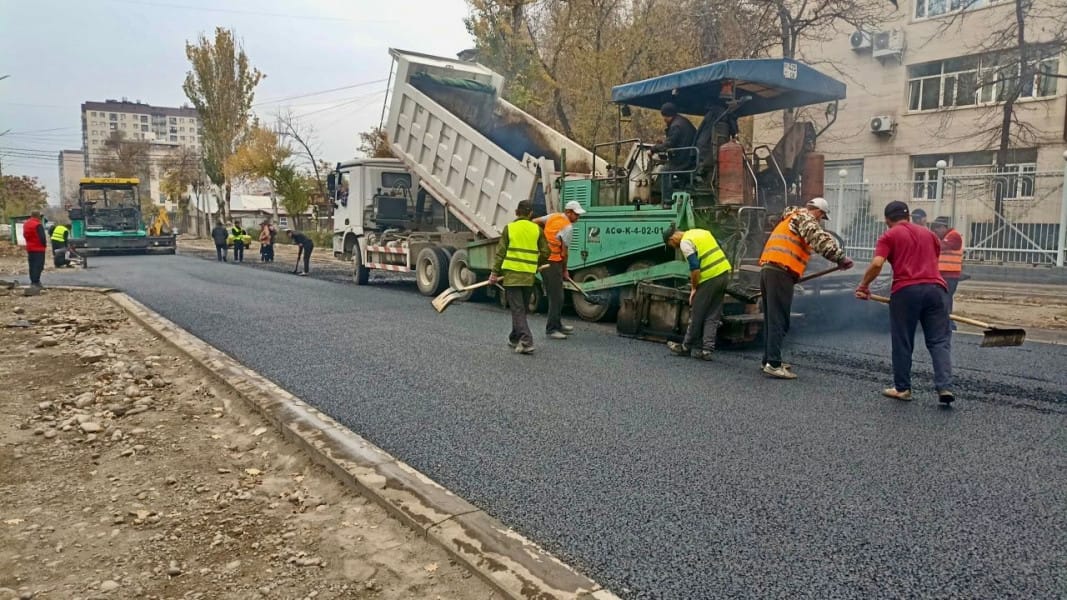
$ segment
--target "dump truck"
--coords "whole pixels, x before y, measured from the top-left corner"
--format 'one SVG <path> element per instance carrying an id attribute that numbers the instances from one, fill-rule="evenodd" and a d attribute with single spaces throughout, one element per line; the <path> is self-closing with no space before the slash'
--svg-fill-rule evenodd
<path id="1" fill-rule="evenodd" d="M 386 125 L 389 146 L 396 159 L 364 159 L 340 163 L 328 182 L 335 205 L 333 245 L 334 255 L 352 259 L 354 283 L 366 286 L 371 270 L 413 273 L 420 293 L 434 297 L 453 282 L 473 282 L 474 273 L 469 269 L 467 246 L 480 240 L 496 239 L 513 216 L 519 201 L 532 199 L 539 213 L 559 209 L 559 188 L 556 183 L 565 168 L 590 174 L 594 154 L 500 97 L 504 77 L 476 63 L 392 49 L 393 64 Z"/>
<path id="2" fill-rule="evenodd" d="M 149 232 L 144 221 L 140 202 L 138 178 L 81 178 L 79 185 L 79 196 L 77 205 L 69 208 L 68 213 L 71 223 L 71 245 L 81 251 L 89 253 L 130 253 L 156 251 L 174 255 L 176 248 L 176 239 L 174 233 L 165 233 L 157 228 Z"/>

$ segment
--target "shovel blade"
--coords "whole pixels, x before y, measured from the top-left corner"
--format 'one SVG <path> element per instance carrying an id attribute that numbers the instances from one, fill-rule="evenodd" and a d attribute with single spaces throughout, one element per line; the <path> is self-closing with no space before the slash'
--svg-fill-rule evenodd
<path id="1" fill-rule="evenodd" d="M 982 347 L 1008 347 L 1021 346 L 1025 342 L 1026 332 L 1024 329 L 1017 329 L 991 328 L 983 331 L 983 339 L 980 345 Z"/>
<path id="2" fill-rule="evenodd" d="M 432 300 L 432 307 L 439 313 L 443 312 L 449 305 L 460 293 L 459 291 L 453 288 L 449 288 Z"/>

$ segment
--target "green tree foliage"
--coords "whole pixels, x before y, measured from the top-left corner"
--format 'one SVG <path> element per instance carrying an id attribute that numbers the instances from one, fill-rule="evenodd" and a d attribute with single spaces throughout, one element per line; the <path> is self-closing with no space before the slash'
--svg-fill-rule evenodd
<path id="1" fill-rule="evenodd" d="M 3 175 L 0 179 L 0 221 L 6 222 L 11 217 L 28 215 L 32 210 L 44 210 L 47 206 L 47 194 L 45 189 L 35 177 L 23 176 Z"/>
<path id="2" fill-rule="evenodd" d="M 295 218 L 307 211 L 311 201 L 311 194 L 315 188 L 314 178 L 299 171 L 291 165 L 284 165 L 277 171 L 276 190 L 280 198 L 280 202 L 290 217 Z"/>
<path id="3" fill-rule="evenodd" d="M 225 189 L 224 211 L 228 215 L 232 185 L 226 174 L 225 163 L 236 153 L 240 140 L 247 129 L 256 86 L 264 76 L 259 70 L 251 66 L 248 58 L 232 31 L 218 27 L 212 40 L 201 34 L 196 43 L 186 43 L 186 54 L 191 66 L 183 85 L 183 91 L 198 112 L 203 132 L 205 171 L 213 183 Z"/>

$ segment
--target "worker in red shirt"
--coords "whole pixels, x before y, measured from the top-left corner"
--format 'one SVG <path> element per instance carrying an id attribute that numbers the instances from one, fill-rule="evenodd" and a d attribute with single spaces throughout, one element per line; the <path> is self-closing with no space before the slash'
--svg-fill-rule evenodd
<path id="1" fill-rule="evenodd" d="M 949 312 L 952 312 L 954 295 L 961 279 L 964 249 L 962 235 L 951 227 L 949 217 L 937 217 L 932 226 L 932 230 L 941 241 L 941 252 L 939 262 L 939 270 L 948 287 L 949 295 Z M 955 330 L 954 322 L 951 329 Z"/>
<path id="2" fill-rule="evenodd" d="M 955 399 L 951 386 L 951 340 L 948 287 L 938 268 L 938 262 L 941 251 L 941 241 L 928 228 L 909 222 L 909 208 L 904 202 L 894 201 L 887 205 L 884 212 L 886 223 L 889 228 L 877 241 L 873 259 L 855 293 L 856 297 L 863 300 L 870 299 L 869 286 L 880 273 L 885 262 L 891 263 L 893 274 L 890 302 L 892 357 L 894 386 L 883 391 L 884 396 L 901 400 L 911 400 L 911 367 L 916 326 L 921 323 L 926 345 L 932 360 L 935 386 L 940 403 L 949 406 Z"/>
<path id="3" fill-rule="evenodd" d="M 41 220 L 41 214 L 40 210 L 33 210 L 28 220 L 23 223 L 23 236 L 25 240 L 28 262 L 31 291 L 37 291 L 42 287 L 40 279 L 44 268 L 47 250 L 47 239 L 45 229 Z"/>

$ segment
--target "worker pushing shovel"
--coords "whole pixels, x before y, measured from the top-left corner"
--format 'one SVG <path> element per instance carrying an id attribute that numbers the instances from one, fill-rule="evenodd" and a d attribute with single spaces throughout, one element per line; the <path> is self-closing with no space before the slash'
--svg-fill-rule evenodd
<path id="1" fill-rule="evenodd" d="M 314 248 L 314 244 L 310 238 L 301 232 L 290 229 L 285 229 L 293 243 L 298 245 L 298 254 L 296 263 L 293 273 L 303 276 L 307 276 L 309 272 L 310 258 L 312 252 Z M 301 258 L 303 258 L 303 273 L 299 271 Z"/>
<path id="2" fill-rule="evenodd" d="M 528 325 L 527 314 L 538 267 L 547 263 L 549 255 L 549 246 L 540 228 L 531 220 L 532 208 L 530 201 L 519 201 L 516 210 L 516 219 L 506 226 L 498 244 L 495 263 L 488 284 L 493 285 L 502 278 L 507 301 L 512 317 L 512 329 L 508 337 L 508 344 L 519 354 L 532 354 L 534 350 L 533 338 Z"/>

